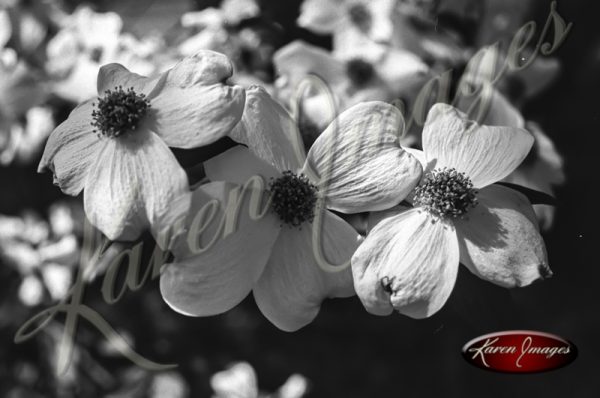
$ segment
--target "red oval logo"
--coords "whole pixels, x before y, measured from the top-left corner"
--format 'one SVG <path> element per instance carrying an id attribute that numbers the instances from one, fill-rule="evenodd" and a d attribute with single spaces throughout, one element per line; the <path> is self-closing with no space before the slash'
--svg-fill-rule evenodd
<path id="1" fill-rule="evenodd" d="M 577 350 L 574 344 L 556 335 L 535 331 L 517 330 L 492 333 L 478 337 L 468 342 L 463 348 L 463 355 L 467 361 L 473 365 L 486 370 L 508 373 L 532 373 L 553 370 L 567 365 L 574 361 L 577 355 Z"/>

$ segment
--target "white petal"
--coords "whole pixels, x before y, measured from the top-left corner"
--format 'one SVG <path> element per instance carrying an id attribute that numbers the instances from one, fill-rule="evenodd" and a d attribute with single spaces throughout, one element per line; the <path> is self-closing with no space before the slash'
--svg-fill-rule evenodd
<path id="1" fill-rule="evenodd" d="M 42 158 L 38 167 L 38 173 L 48 168 L 53 171 L 57 183 L 64 193 L 75 196 L 79 194 L 83 188 L 91 165 L 97 159 L 106 143 L 99 139 L 91 125 L 93 108 L 92 101 L 82 104 L 72 111 L 68 118 L 53 131 L 48 140 Z"/>
<path id="2" fill-rule="evenodd" d="M 466 115 L 449 105 L 443 104 L 436 104 L 430 110 L 423 130 L 423 149 L 429 163 L 434 163 L 436 169 L 453 168 L 466 174 L 471 180 L 476 188 L 481 188 L 498 181 L 510 174 L 526 157 L 533 144 L 533 136 L 526 130 L 517 128 L 480 125 L 468 119 Z"/>
<path id="3" fill-rule="evenodd" d="M 132 240 L 138 237 L 146 227 L 161 228 L 157 223 L 166 212 L 174 200 L 188 192 L 188 183 L 186 175 L 169 149 L 156 134 L 141 129 L 113 139 L 106 138 L 103 150 L 98 154 L 90 169 L 85 183 L 84 202 L 85 211 L 91 223 L 99 229 L 111 240 Z"/>
<path id="4" fill-rule="evenodd" d="M 44 294 L 44 288 L 42 283 L 36 275 L 31 274 L 24 277 L 19 287 L 18 295 L 20 299 L 25 305 L 30 306 L 37 306 L 42 302 Z"/>
<path id="5" fill-rule="evenodd" d="M 12 28 L 11 24 L 10 17 L 7 11 L 3 9 L 0 9 L 0 49 L 3 49 L 5 45 L 8 41 L 12 35 Z"/>
<path id="6" fill-rule="evenodd" d="M 239 121 L 242 115 L 244 100 L 244 90 L 239 86 L 228 86 L 221 83 L 208 86 L 200 86 L 183 89 L 175 88 L 165 88 L 151 102 L 155 120 L 149 126 L 159 134 L 169 146 L 179 148 L 195 148 L 208 145 L 227 135 Z"/>
<path id="7" fill-rule="evenodd" d="M 389 86 L 392 91 L 396 93 L 402 93 L 405 88 L 410 87 L 417 81 L 422 85 L 427 77 L 429 67 L 416 55 L 407 51 L 398 50 L 394 50 L 388 52 L 377 66 L 377 72 Z"/>
<path id="8" fill-rule="evenodd" d="M 310 74 L 316 74 L 327 83 L 331 87 L 337 86 L 343 83 L 346 79 L 346 73 L 344 64 L 335 58 L 327 51 L 319 47 L 314 46 L 301 41 L 295 41 L 279 49 L 274 55 L 273 61 L 278 74 L 286 77 L 288 88 L 294 92 L 298 89 L 298 85 Z"/>
<path id="9" fill-rule="evenodd" d="M 280 398 L 303 398 L 308 391 L 309 387 L 309 383 L 307 379 L 303 376 L 299 374 L 292 374 L 286 381 L 283 385 L 279 388 L 277 396 Z"/>
<path id="10" fill-rule="evenodd" d="M 317 225 L 303 225 L 301 230 L 283 226 L 268 263 L 254 290 L 254 296 L 261 311 L 275 326 L 286 331 L 294 331 L 310 323 L 317 316 L 322 301 L 329 297 L 347 297 L 354 294 L 351 272 L 347 264 L 358 244 L 358 234 L 343 220 L 329 212 L 324 212 L 322 229 L 313 230 Z M 316 261 L 314 240 L 321 245 L 328 264 L 340 268 L 330 268 Z"/>
<path id="11" fill-rule="evenodd" d="M 372 20 L 369 36 L 373 41 L 380 43 L 389 43 L 392 39 L 393 33 L 394 35 L 393 17 L 396 11 L 397 4 L 397 0 L 370 0 L 372 1 L 365 2 L 370 12 Z"/>
<path id="12" fill-rule="evenodd" d="M 219 9 L 213 7 L 209 7 L 198 11 L 193 11 L 185 13 L 181 18 L 181 25 L 186 28 L 196 27 L 205 28 L 209 27 L 212 28 L 220 28 L 225 22 L 226 15 L 223 15 L 223 12 Z"/>
<path id="13" fill-rule="evenodd" d="M 440 310 L 450 295 L 455 283 L 459 261 L 459 249 L 454 228 L 449 224 L 442 221 L 433 222 L 427 213 L 418 209 L 414 209 L 380 222 L 370 233 L 358 249 L 352 259 L 352 267 L 357 293 L 368 311 L 378 315 L 385 315 L 391 313 L 393 309 L 414 318 L 428 317 Z"/>
<path id="14" fill-rule="evenodd" d="M 204 167 L 207 177 L 212 181 L 224 181 L 244 185 L 252 178 L 256 176 L 260 176 L 267 185 L 271 178 L 278 178 L 282 174 L 276 169 L 251 153 L 250 150 L 242 146 L 238 146 L 228 150 L 225 152 L 204 162 Z"/>
<path id="15" fill-rule="evenodd" d="M 229 202 L 230 193 L 239 187 L 232 184 L 218 183 L 209 183 L 198 188 L 193 194 L 191 211 L 185 221 L 188 232 L 177 237 L 172 250 L 176 258 L 175 262 L 166 266 L 161 274 L 160 287 L 163 298 L 174 310 L 187 315 L 198 316 L 207 316 L 222 313 L 232 308 L 244 299 L 249 293 L 262 273 L 279 233 L 279 221 L 270 213 L 257 221 L 250 216 L 250 195 L 245 195 L 239 207 L 234 206 L 235 202 Z M 236 226 L 227 232 L 226 224 Z M 231 221 L 237 213 L 237 222 L 232 225 Z"/>
<path id="16" fill-rule="evenodd" d="M 471 119 L 476 120 L 480 124 L 491 126 L 502 126 L 520 128 L 524 128 L 525 121 L 519 110 L 514 107 L 506 97 L 497 90 L 493 88 L 480 96 L 476 95 L 468 96 L 458 96 L 455 104 L 458 109 L 469 115 Z"/>
<path id="17" fill-rule="evenodd" d="M 122 65 L 115 63 L 111 63 L 101 67 L 98 73 L 97 84 L 97 89 L 100 96 L 107 90 L 112 90 L 120 86 L 121 86 L 125 89 L 132 87 L 138 94 L 144 93 L 147 97 L 159 81 L 158 77 L 151 79 L 129 71 L 127 68 Z"/>
<path id="18" fill-rule="evenodd" d="M 305 97 L 302 99 L 300 107 L 300 114 L 298 118 L 301 122 L 299 123 L 309 123 L 309 126 L 315 130 L 310 132 L 312 132 L 314 136 L 310 142 L 314 142 L 314 141 L 338 115 L 338 110 L 342 109 L 341 104 L 342 100 L 340 96 L 330 92 L 328 93 L 321 93 Z M 306 138 L 303 139 L 307 142 Z"/>
<path id="19" fill-rule="evenodd" d="M 170 147 L 185 148 L 194 148 L 210 144 L 227 135 L 239 121 L 242 115 L 245 97 L 244 89 L 239 86 L 230 86 L 224 83 L 233 74 L 233 66 L 225 55 L 210 51 L 202 51 L 194 56 L 184 59 L 164 75 L 151 94 L 152 116 L 149 121 L 148 127 L 157 133 Z"/>
<path id="20" fill-rule="evenodd" d="M 54 301 L 61 300 L 65 298 L 71 286 L 72 280 L 71 269 L 64 265 L 55 264 L 49 263 L 51 264 L 46 264 L 41 268 L 41 272 L 45 285 Z"/>
<path id="21" fill-rule="evenodd" d="M 339 24 L 341 19 L 340 10 L 340 6 L 343 6 L 343 1 L 337 0 L 304 0 L 301 6 L 300 15 L 297 21 L 299 26 L 320 34 L 327 34 L 333 32 Z"/>
<path id="22" fill-rule="evenodd" d="M 413 209 L 413 206 L 408 206 L 404 204 L 399 205 L 383 211 L 369 212 L 367 218 L 367 234 L 381 222 L 387 219 Z"/>
<path id="23" fill-rule="evenodd" d="M 96 62 L 91 60 L 84 54 L 80 54 L 76 59 L 75 63 L 68 76 L 64 79 L 54 83 L 52 87 L 54 94 L 71 102 L 79 103 L 94 98 L 97 94 L 97 78 L 100 65 Z"/>
<path id="24" fill-rule="evenodd" d="M 82 40 L 86 49 L 92 49 L 96 47 L 103 47 L 112 41 L 120 32 L 124 23 L 118 13 L 112 12 L 100 13 L 94 12 L 89 6 L 84 6 L 79 8 L 72 16 L 76 25 L 80 40 Z"/>
<path id="25" fill-rule="evenodd" d="M 217 52 L 205 50 L 201 51 L 194 55 L 183 59 L 167 72 L 168 75 L 166 83 L 169 86 L 177 87 L 181 88 L 192 87 L 196 85 L 209 85 L 224 82 L 233 75 L 233 65 L 227 56 Z"/>
<path id="26" fill-rule="evenodd" d="M 229 135 L 232 139 L 247 146 L 258 157 L 282 172 L 288 170 L 297 171 L 302 165 L 306 157 L 302 140 L 296 123 L 284 108 L 276 101 L 262 87 L 254 86 L 246 90 L 246 102 L 242 119 Z"/>
<path id="27" fill-rule="evenodd" d="M 228 369 L 217 373 L 212 376 L 210 382 L 212 388 L 219 398 L 258 398 L 259 394 L 257 377 L 255 372 L 251 365 L 245 362 L 240 362 L 235 364 Z"/>
<path id="28" fill-rule="evenodd" d="M 343 212 L 353 213 L 386 209 L 400 203 L 418 183 L 421 176 L 421 167 L 418 161 L 400 147 L 399 138 L 404 127 L 402 116 L 398 109 L 391 105 L 381 102 L 365 102 L 357 105 L 343 112 L 319 137 L 309 151 L 305 174 L 312 175 L 311 168 L 317 175 L 315 181 L 319 181 L 320 190 L 326 195 L 328 208 Z"/>
<path id="29" fill-rule="evenodd" d="M 224 14 L 230 23 L 235 24 L 239 23 L 245 19 L 249 19 L 260 15 L 260 8 L 255 0 L 223 0 L 221 3 L 221 8 Z"/>
<path id="30" fill-rule="evenodd" d="M 333 51 L 335 58 L 346 61 L 357 58 L 363 59 L 369 62 L 376 63 L 389 51 L 389 46 L 385 44 L 377 43 L 369 37 L 362 31 L 352 24 L 344 24 L 343 29 L 339 29 L 334 36 Z"/>
<path id="31" fill-rule="evenodd" d="M 538 123 L 528 122 L 527 127 L 530 132 L 534 135 L 535 139 L 534 148 L 527 159 L 521 165 L 517 170 L 507 177 L 504 181 L 516 184 L 547 193 L 552 195 L 554 190 L 554 186 L 561 185 L 565 182 L 565 176 L 563 168 L 563 159 L 556 149 L 552 141 L 541 129 Z"/>
<path id="32" fill-rule="evenodd" d="M 412 148 L 404 148 L 405 151 L 409 153 L 415 158 L 418 160 L 421 165 L 424 172 L 425 173 L 429 171 L 427 168 L 428 166 L 427 160 L 424 152 L 421 150 L 416 149 Z"/>
<path id="33" fill-rule="evenodd" d="M 552 274 L 549 268 L 545 246 L 538 229 L 536 217 L 530 204 L 524 195 L 505 187 L 495 185 L 484 188 L 478 195 L 479 205 L 469 212 L 466 219 L 455 222 L 461 248 L 461 262 L 475 274 L 484 279 L 504 287 L 526 286 L 536 280 L 548 277 Z"/>

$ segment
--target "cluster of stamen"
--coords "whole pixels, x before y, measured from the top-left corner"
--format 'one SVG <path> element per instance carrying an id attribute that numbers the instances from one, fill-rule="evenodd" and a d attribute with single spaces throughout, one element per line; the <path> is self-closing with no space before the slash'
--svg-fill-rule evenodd
<path id="1" fill-rule="evenodd" d="M 99 98 L 97 103 L 93 104 L 95 108 L 92 113 L 93 122 L 91 124 L 94 128 L 94 133 L 101 134 L 107 137 L 117 137 L 126 132 L 135 130 L 139 122 L 145 115 L 150 107 L 150 103 L 144 94 L 137 94 L 133 88 L 123 89 L 121 85 L 112 90 L 106 90 L 103 97 Z"/>
<path id="2" fill-rule="evenodd" d="M 302 174 L 298 175 L 290 171 L 285 171 L 282 176 L 276 179 L 272 179 L 269 185 L 269 191 L 271 195 L 271 208 L 279 217 L 282 223 L 295 227 L 299 227 L 304 223 L 313 221 L 315 214 L 315 209 L 317 201 L 317 190 L 316 186 L 312 184 L 306 176 Z"/>
<path id="3" fill-rule="evenodd" d="M 371 27 L 372 21 L 372 17 L 370 12 L 364 4 L 357 3 L 351 6 L 348 10 L 348 15 L 352 23 L 362 31 L 368 31 Z"/>
<path id="4" fill-rule="evenodd" d="M 375 75 L 375 71 L 372 64 L 360 58 L 355 58 L 350 60 L 346 64 L 346 73 L 348 77 L 356 87 L 362 88 L 373 79 Z"/>
<path id="5" fill-rule="evenodd" d="M 420 185 L 415 190 L 414 204 L 426 209 L 430 213 L 435 216 L 445 218 L 450 217 L 455 218 L 464 216 L 469 210 L 478 204 L 477 197 L 478 190 L 474 189 L 471 181 L 464 173 L 458 172 L 455 168 L 435 170 L 427 174 Z"/>

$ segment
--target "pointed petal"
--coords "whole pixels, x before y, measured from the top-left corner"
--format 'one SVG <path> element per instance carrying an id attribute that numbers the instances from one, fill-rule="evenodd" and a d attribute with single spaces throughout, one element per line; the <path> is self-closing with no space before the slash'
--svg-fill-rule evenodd
<path id="1" fill-rule="evenodd" d="M 504 287 L 526 286 L 536 280 L 548 277 L 552 274 L 549 268 L 545 246 L 537 225 L 536 217 L 530 204 L 524 195 L 503 186 L 495 185 L 482 189 L 478 196 L 479 204 L 467 214 L 469 218 L 455 222 L 461 248 L 461 262 L 475 274 L 484 279 Z"/>
<path id="2" fill-rule="evenodd" d="M 237 146 L 203 163 L 206 175 L 211 181 L 224 181 L 243 185 L 255 176 L 260 176 L 266 184 L 272 178 L 277 178 L 282 175 L 279 171 L 250 152 L 250 150 L 242 146 Z"/>
<path id="3" fill-rule="evenodd" d="M 182 88 L 192 87 L 196 85 L 209 85 L 224 82 L 233 75 L 233 65 L 227 56 L 221 53 L 208 50 L 203 50 L 192 56 L 183 59 L 167 72 L 168 76 L 166 81 L 166 85 Z"/>
<path id="4" fill-rule="evenodd" d="M 244 20 L 249 19 L 260 16 L 261 11 L 259 6 L 255 0 L 223 0 L 220 6 L 223 13 L 231 24 L 238 24 Z"/>
<path id="5" fill-rule="evenodd" d="M 292 374 L 279 389 L 276 396 L 280 398 L 303 398 L 307 393 L 309 389 L 309 381 L 303 376 L 299 374 Z"/>
<path id="6" fill-rule="evenodd" d="M 254 296 L 261 311 L 275 326 L 286 331 L 295 331 L 308 324 L 317 316 L 322 301 L 328 297 L 347 297 L 354 294 L 351 272 L 349 267 L 340 264 L 348 262 L 357 246 L 359 236 L 349 224 L 329 212 L 324 212 L 323 217 L 322 234 L 318 234 L 308 225 L 299 230 L 283 227 L 279 238 L 273 248 L 273 252 L 265 269 L 254 290 Z M 326 259 L 331 264 L 340 265 L 338 269 L 326 271 L 318 263 L 314 252 L 313 239 L 322 245 Z"/>
<path id="7" fill-rule="evenodd" d="M 288 170 L 297 171 L 302 165 L 306 157 L 302 140 L 296 123 L 285 109 L 267 93 L 263 87 L 253 86 L 246 91 L 246 101 L 242 119 L 229 135 L 234 140 L 247 146 L 253 154 L 282 172 Z"/>
<path id="8" fill-rule="evenodd" d="M 113 139 L 108 139 L 89 171 L 85 184 L 84 207 L 90 222 L 103 232 L 111 240 L 132 240 L 138 237 L 144 229 L 150 226 L 157 228 L 162 227 L 156 224 L 165 213 L 172 202 L 188 191 L 187 176 L 172 153 L 156 134 L 148 131 L 139 130 Z"/>
<path id="9" fill-rule="evenodd" d="M 427 169 L 428 165 L 426 157 L 424 152 L 421 150 L 416 149 L 412 148 L 404 148 L 405 151 L 411 154 L 414 158 L 418 160 L 422 167 L 424 173 L 428 172 L 429 170 Z"/>
<path id="10" fill-rule="evenodd" d="M 256 374 L 251 365 L 245 362 L 239 362 L 230 367 L 230 368 L 215 374 L 211 377 L 210 382 L 212 388 L 219 398 L 257 398 L 259 395 L 258 383 Z"/>
<path id="11" fill-rule="evenodd" d="M 558 152 L 552 140 L 546 135 L 538 124 L 533 122 L 527 122 L 527 129 L 535 136 L 535 144 L 534 148 L 527 158 L 516 170 L 503 181 L 517 184 L 553 195 L 553 186 L 562 185 L 565 181 L 565 177 L 562 157 Z"/>
<path id="12" fill-rule="evenodd" d="M 400 111 L 393 106 L 382 102 L 367 102 L 356 105 L 342 113 L 318 138 L 309 151 L 305 174 L 312 175 L 311 168 L 317 175 L 314 181 L 320 181 L 321 192 L 325 192 L 328 208 L 342 212 L 353 213 L 380 210 L 392 207 L 402 201 L 417 184 L 421 176 L 421 167 L 418 161 L 399 146 L 399 135 L 405 126 Z"/>
<path id="13" fill-rule="evenodd" d="M 399 205 L 386 210 L 373 212 L 368 213 L 367 220 L 367 234 L 381 222 L 389 218 L 396 216 L 414 208 L 403 204 Z"/>
<path id="14" fill-rule="evenodd" d="M 250 216 L 249 207 L 250 195 L 245 195 L 239 207 L 235 207 L 229 200 L 230 195 L 234 189 L 239 189 L 237 185 L 221 183 L 208 183 L 194 191 L 190 215 L 185 220 L 188 233 L 181 235 L 176 239 L 173 249 L 176 259 L 174 263 L 168 264 L 161 274 L 160 287 L 162 296 L 169 306 L 178 312 L 193 316 L 209 316 L 224 312 L 232 308 L 244 299 L 249 293 L 262 273 L 280 230 L 278 220 L 270 214 L 256 220 Z M 237 214 L 235 228 L 227 232 L 226 224 Z"/>
<path id="15" fill-rule="evenodd" d="M 116 87 L 122 86 L 124 88 L 132 88 L 138 93 L 142 93 L 148 96 L 159 81 L 158 77 L 152 79 L 129 71 L 127 68 L 120 64 L 116 63 L 111 63 L 101 67 L 98 73 L 97 84 L 98 93 L 101 95 L 107 90 L 112 90 Z"/>
<path id="16" fill-rule="evenodd" d="M 519 110 L 499 91 L 494 88 L 489 92 L 489 96 L 484 95 L 480 96 L 475 95 L 471 96 L 459 96 L 456 101 L 456 108 L 467 114 L 471 119 L 475 120 L 480 124 L 491 126 L 500 126 L 520 128 L 524 128 L 525 121 Z"/>
<path id="17" fill-rule="evenodd" d="M 302 41 L 295 41 L 279 49 L 274 55 L 273 62 L 277 72 L 281 76 L 285 76 L 287 87 L 294 92 L 298 89 L 298 85 L 310 74 L 316 74 L 332 87 L 341 84 L 346 78 L 345 65 L 332 56 L 331 53 L 319 47 L 311 45 Z"/>
<path id="18" fill-rule="evenodd" d="M 334 93 L 331 92 L 312 95 L 302 99 L 298 119 L 300 120 L 299 125 L 305 128 L 303 137 L 305 143 L 313 143 L 315 140 L 338 115 L 338 110 L 342 109 L 341 102 L 341 97 Z M 313 138 L 307 140 L 306 135 Z M 348 105 L 345 103 L 344 108 Z M 355 96 L 351 99 L 354 100 Z"/>
<path id="19" fill-rule="evenodd" d="M 225 55 L 210 51 L 202 51 L 194 56 L 184 59 L 164 75 L 151 94 L 152 116 L 149 121 L 148 127 L 159 135 L 170 147 L 185 148 L 194 148 L 210 144 L 227 135 L 239 121 L 242 115 L 245 97 L 244 90 L 241 86 L 230 86 L 224 83 L 233 74 L 233 66 Z"/>
<path id="20" fill-rule="evenodd" d="M 97 93 L 97 78 L 100 65 L 86 56 L 81 54 L 76 57 L 76 61 L 70 70 L 69 75 L 65 78 L 52 84 L 52 91 L 55 95 L 72 102 L 79 103 L 96 97 Z"/>
<path id="21" fill-rule="evenodd" d="M 347 61 L 352 59 L 359 58 L 375 64 L 390 50 L 388 44 L 377 43 L 369 37 L 359 28 L 352 24 L 344 24 L 343 27 L 336 32 L 333 38 L 333 54 L 336 59 Z"/>
<path id="22" fill-rule="evenodd" d="M 182 89 L 172 87 L 163 89 L 151 102 L 155 117 L 151 128 L 156 130 L 168 145 L 172 147 L 189 149 L 208 145 L 227 135 L 239 121 L 242 115 L 244 100 L 244 89 L 239 86 L 230 86 L 222 84 L 214 84 L 209 86 L 200 86 Z"/>
<path id="23" fill-rule="evenodd" d="M 370 12 L 372 20 L 369 36 L 372 40 L 378 43 L 390 43 L 394 32 L 393 20 L 392 18 L 396 12 L 397 2 L 396 0 L 375 0 L 366 2 Z"/>
<path id="24" fill-rule="evenodd" d="M 41 172 L 47 168 L 53 171 L 56 182 L 64 193 L 75 196 L 79 194 L 84 187 L 85 181 L 91 165 L 97 158 L 105 144 L 93 131 L 94 129 L 91 125 L 93 108 L 92 101 L 82 104 L 72 111 L 68 118 L 53 131 L 48 140 L 37 172 Z"/>
<path id="25" fill-rule="evenodd" d="M 411 52 L 399 50 L 395 50 L 387 52 L 382 61 L 377 66 L 377 72 L 389 86 L 389 87 L 395 94 L 402 93 L 404 89 L 411 87 L 414 82 L 418 80 L 424 84 L 430 68 L 417 56 Z"/>
<path id="26" fill-rule="evenodd" d="M 552 195 L 555 187 L 564 184 L 565 180 L 565 174 L 563 168 L 563 159 L 556 149 L 551 139 L 541 130 L 540 126 L 532 122 L 527 122 L 527 129 L 535 136 L 535 141 L 534 148 L 523 163 L 503 181 L 516 184 Z M 540 205 L 533 206 L 543 231 L 549 230 L 552 226 L 556 209 L 554 206 Z"/>
<path id="27" fill-rule="evenodd" d="M 378 315 L 387 315 L 394 309 L 413 318 L 427 318 L 440 310 L 452 292 L 456 278 L 459 261 L 459 250 L 455 232 L 451 224 L 440 221 L 433 222 L 427 213 L 418 209 L 412 209 L 381 222 L 373 229 L 358 249 L 352 259 L 352 267 L 357 293 L 368 311 Z"/>
<path id="28" fill-rule="evenodd" d="M 423 130 L 423 148 L 429 162 L 435 162 L 435 168 L 440 169 L 446 167 L 456 169 L 460 172 L 464 172 L 472 181 L 476 188 L 482 188 L 502 179 L 511 173 L 525 159 L 533 144 L 534 138 L 528 131 L 518 128 L 480 125 L 468 119 L 466 115 L 449 105 L 443 104 L 436 104 L 430 110 Z"/>
<path id="29" fill-rule="evenodd" d="M 343 6 L 343 2 L 339 0 L 303 0 L 300 11 L 300 15 L 297 21 L 298 26 L 320 34 L 331 34 L 339 24 L 341 19 L 340 10 L 340 6 Z"/>

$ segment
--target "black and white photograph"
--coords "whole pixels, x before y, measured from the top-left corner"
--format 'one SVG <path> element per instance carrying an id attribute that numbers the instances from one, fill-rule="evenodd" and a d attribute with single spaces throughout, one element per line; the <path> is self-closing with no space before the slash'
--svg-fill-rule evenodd
<path id="1" fill-rule="evenodd" d="M 0 279 L 0 398 L 246 398 L 495 397 L 594 398 L 600 396 L 600 331 L 597 202 L 597 135 L 600 129 L 600 2 L 579 0 L 0 0 Z"/>

